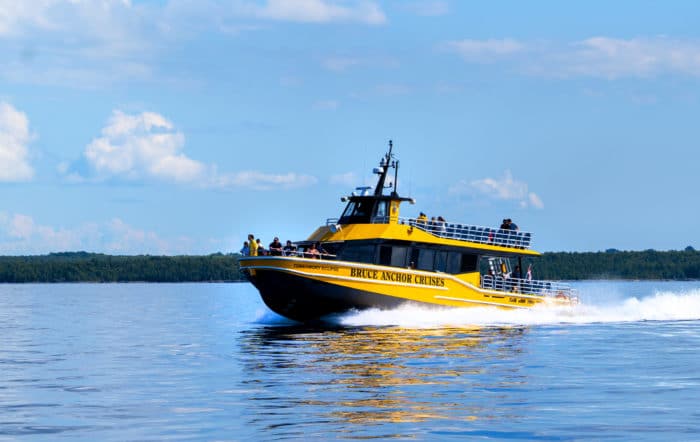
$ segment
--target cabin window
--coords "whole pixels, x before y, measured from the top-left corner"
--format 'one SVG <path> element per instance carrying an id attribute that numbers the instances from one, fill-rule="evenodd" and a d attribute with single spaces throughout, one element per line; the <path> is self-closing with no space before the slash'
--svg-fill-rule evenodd
<path id="1" fill-rule="evenodd" d="M 374 223 L 388 223 L 388 209 L 389 201 L 379 201 L 376 206 L 375 215 L 372 221 Z"/>
<path id="2" fill-rule="evenodd" d="M 406 267 L 406 260 L 408 253 L 408 247 L 393 247 L 392 255 L 391 260 L 391 266 L 396 267 Z"/>
<path id="3" fill-rule="evenodd" d="M 452 274 L 456 274 L 460 273 L 461 267 L 461 260 L 462 254 L 458 252 L 449 252 L 447 259 L 446 272 Z"/>
<path id="4" fill-rule="evenodd" d="M 465 273 L 476 272 L 478 269 L 478 255 L 466 253 L 461 254 L 461 262 L 460 273 Z"/>
<path id="5" fill-rule="evenodd" d="M 350 217 L 353 213 L 355 210 L 356 203 L 354 202 L 350 202 L 346 207 L 341 217 L 342 218 Z"/>
<path id="6" fill-rule="evenodd" d="M 435 251 L 430 249 L 419 249 L 418 258 L 416 265 L 416 268 L 420 270 L 427 270 L 432 271 L 434 263 L 435 255 Z"/>
<path id="7" fill-rule="evenodd" d="M 447 251 L 438 251 L 435 255 L 435 270 L 441 272 L 446 272 L 447 267 L 448 253 Z"/>
<path id="8" fill-rule="evenodd" d="M 371 218 L 374 207 L 374 199 L 364 199 L 366 200 L 351 201 L 346 207 L 339 221 L 341 224 L 348 223 L 369 223 Z"/>
<path id="9" fill-rule="evenodd" d="M 389 266 L 391 262 L 392 251 L 392 247 L 387 245 L 382 245 L 384 246 L 380 246 L 379 260 L 379 264 L 382 265 Z"/>
<path id="10" fill-rule="evenodd" d="M 395 246 L 385 245 L 381 245 L 380 248 L 379 264 L 388 266 L 397 267 L 406 267 L 406 259 L 408 252 L 408 247 Z"/>
<path id="11" fill-rule="evenodd" d="M 370 263 L 374 263 L 375 259 L 375 251 L 376 247 L 372 244 L 364 244 L 362 245 L 350 245 L 346 246 L 342 254 L 342 259 L 348 261 L 353 262 Z"/>

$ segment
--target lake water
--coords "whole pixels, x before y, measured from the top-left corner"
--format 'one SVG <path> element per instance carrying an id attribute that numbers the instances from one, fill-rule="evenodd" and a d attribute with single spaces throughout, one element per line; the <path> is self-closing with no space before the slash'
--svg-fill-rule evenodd
<path id="1" fill-rule="evenodd" d="M 408 308 L 343 314 L 325 327 L 310 328 L 292 324 L 268 311 L 250 284 L 100 284 L 0 285 L 0 441 L 27 440 L 347 440 L 368 439 L 435 440 L 700 440 L 700 282 L 620 282 L 600 281 L 574 284 L 581 292 L 582 306 L 558 310 L 504 311 L 485 309 L 441 310 Z"/>

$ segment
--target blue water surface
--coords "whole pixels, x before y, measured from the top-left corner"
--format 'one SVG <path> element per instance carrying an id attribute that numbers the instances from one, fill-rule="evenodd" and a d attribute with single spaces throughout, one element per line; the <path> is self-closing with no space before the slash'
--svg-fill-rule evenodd
<path id="1" fill-rule="evenodd" d="M 249 284 L 100 284 L 0 285 L 0 441 L 27 440 L 362 440 L 700 440 L 700 356 L 700 282 L 628 282 L 596 281 L 577 284 L 583 304 L 571 309 L 513 312 L 484 309 L 447 310 L 406 308 L 345 314 L 322 326 L 300 326 L 269 312 Z"/>

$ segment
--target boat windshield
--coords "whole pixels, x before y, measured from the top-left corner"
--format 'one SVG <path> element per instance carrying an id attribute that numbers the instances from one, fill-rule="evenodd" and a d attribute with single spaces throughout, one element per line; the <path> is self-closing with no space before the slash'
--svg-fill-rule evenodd
<path id="1" fill-rule="evenodd" d="M 378 201 L 373 198 L 353 200 L 349 202 L 338 221 L 340 224 L 384 223 L 388 222 L 388 209 L 389 201 Z"/>

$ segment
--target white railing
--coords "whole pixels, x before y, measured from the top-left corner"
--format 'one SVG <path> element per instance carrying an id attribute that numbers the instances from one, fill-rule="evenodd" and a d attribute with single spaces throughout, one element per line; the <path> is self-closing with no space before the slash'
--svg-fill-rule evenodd
<path id="1" fill-rule="evenodd" d="M 480 226 L 455 223 L 451 223 L 427 220 L 425 221 L 420 221 L 414 218 L 399 218 L 399 223 L 415 227 L 439 237 L 483 244 L 486 244 L 525 249 L 530 248 L 532 240 L 532 233 L 518 230 L 511 230 Z M 389 222 L 389 217 L 372 217 L 371 223 L 385 224 Z M 331 226 L 337 225 L 339 218 L 330 218 L 326 220 L 326 225 Z"/>
<path id="2" fill-rule="evenodd" d="M 516 230 L 499 229 L 474 225 L 469 225 L 453 223 L 428 221 L 420 221 L 412 218 L 408 219 L 402 218 L 398 222 L 418 228 L 439 237 L 479 243 L 525 249 L 530 247 L 533 233 Z"/>
<path id="3" fill-rule="evenodd" d="M 268 249 L 265 249 L 263 254 L 259 254 L 258 256 L 271 256 L 294 257 L 307 258 L 312 259 L 316 259 L 335 260 L 338 256 L 322 251 L 311 252 L 307 249 L 308 250 L 298 249 L 297 248 L 290 250 L 283 250 L 280 252 L 272 252 Z"/>
<path id="4" fill-rule="evenodd" d="M 578 292 L 569 285 L 565 283 L 549 281 L 521 279 L 522 278 L 506 278 L 498 276 L 486 275 L 482 275 L 481 280 L 481 288 L 505 292 L 566 298 L 572 301 L 578 301 Z"/>

